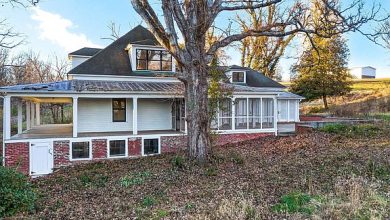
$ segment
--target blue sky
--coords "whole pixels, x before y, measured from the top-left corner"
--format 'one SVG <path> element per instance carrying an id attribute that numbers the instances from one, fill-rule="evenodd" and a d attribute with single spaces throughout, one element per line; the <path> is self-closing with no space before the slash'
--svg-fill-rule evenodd
<path id="1" fill-rule="evenodd" d="M 107 25 L 112 21 L 121 26 L 121 34 L 127 32 L 129 28 L 143 23 L 137 13 L 133 10 L 129 0 L 102 1 L 90 0 L 41 0 L 37 8 L 23 9 L 25 8 L 12 8 L 8 6 L 0 7 L 0 18 L 6 18 L 9 25 L 13 26 L 16 32 L 25 33 L 27 43 L 17 48 L 14 52 L 25 50 L 32 50 L 40 54 L 42 58 L 49 58 L 54 55 L 61 57 L 66 58 L 68 53 L 83 46 L 102 47 L 107 45 L 112 41 L 101 39 L 110 35 Z M 372 66 L 376 68 L 378 77 L 385 77 L 390 78 L 390 50 L 387 50 L 369 41 L 361 35 L 356 33 L 352 33 L 345 36 L 348 40 L 348 45 L 351 53 L 349 67 L 364 66 Z M 229 64 L 239 64 L 239 53 L 233 48 L 226 50 L 231 58 Z M 288 79 L 289 65 L 294 61 L 290 59 L 283 59 L 281 64 L 284 75 L 284 79 Z M 376 0 L 382 4 L 384 10 L 390 11 L 390 0 Z M 226 17 L 224 14 L 218 22 L 222 24 L 226 22 Z M 292 55 L 296 54 L 296 49 L 291 49 L 288 53 Z M 372 1 L 366 0 L 369 4 Z"/>

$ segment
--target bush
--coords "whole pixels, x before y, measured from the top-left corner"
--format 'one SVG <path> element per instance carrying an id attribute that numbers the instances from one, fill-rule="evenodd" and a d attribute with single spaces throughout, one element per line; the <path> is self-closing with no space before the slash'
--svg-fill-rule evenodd
<path id="1" fill-rule="evenodd" d="M 0 167 L 0 218 L 4 217 L 11 216 L 19 212 L 33 211 L 34 207 L 34 204 L 36 200 L 36 195 L 31 185 L 26 176 L 12 168 Z"/>
<path id="2" fill-rule="evenodd" d="M 381 131 L 381 127 L 380 129 L 377 125 L 371 124 L 359 124 L 353 125 L 339 124 L 335 123 L 337 124 L 328 124 L 318 130 L 329 133 L 331 133 L 347 135 L 351 136 L 355 135 L 364 136 L 370 136 L 379 134 Z"/>
<path id="3" fill-rule="evenodd" d="M 173 168 L 177 169 L 175 168 L 180 169 L 184 169 L 185 167 L 185 161 L 184 157 L 176 155 L 176 156 L 173 157 L 171 161 L 171 163 L 173 167 Z"/>

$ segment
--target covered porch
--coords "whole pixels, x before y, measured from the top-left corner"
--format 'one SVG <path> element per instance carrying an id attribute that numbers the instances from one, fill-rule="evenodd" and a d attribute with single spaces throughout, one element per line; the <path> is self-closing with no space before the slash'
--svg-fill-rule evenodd
<path id="1" fill-rule="evenodd" d="M 113 97 L 101 96 L 79 96 L 67 97 L 63 95 L 50 97 L 44 94 L 39 95 L 25 94 L 4 97 L 3 116 L 4 123 L 3 128 L 4 140 L 42 139 L 67 138 L 100 137 L 123 136 L 160 135 L 185 134 L 186 130 L 184 111 L 184 102 L 182 98 L 149 97 L 119 96 Z M 69 123 L 65 124 L 57 124 L 49 123 L 44 120 L 43 113 L 41 106 L 48 103 L 57 104 L 61 103 L 68 105 L 71 116 Z"/>

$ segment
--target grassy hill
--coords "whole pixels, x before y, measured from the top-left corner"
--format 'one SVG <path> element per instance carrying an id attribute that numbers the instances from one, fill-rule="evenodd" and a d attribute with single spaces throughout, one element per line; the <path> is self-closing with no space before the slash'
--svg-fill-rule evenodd
<path id="1" fill-rule="evenodd" d="M 302 107 L 301 110 L 303 114 L 316 114 L 320 113 L 338 116 L 356 117 L 363 116 L 375 116 L 390 118 L 390 78 L 385 79 L 371 79 L 353 80 L 351 93 L 344 96 L 331 97 L 329 100 L 330 108 L 327 112 L 323 108 L 321 99 L 302 103 Z M 282 83 L 288 87 L 291 83 Z"/>

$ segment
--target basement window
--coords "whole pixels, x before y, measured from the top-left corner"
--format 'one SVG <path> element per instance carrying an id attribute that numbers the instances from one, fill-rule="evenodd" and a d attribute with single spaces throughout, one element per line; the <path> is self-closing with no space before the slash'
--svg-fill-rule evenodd
<path id="1" fill-rule="evenodd" d="M 143 155 L 150 155 L 159 154 L 160 152 L 159 138 L 151 138 L 149 139 L 143 139 Z"/>
<path id="2" fill-rule="evenodd" d="M 90 159 L 91 157 L 91 153 L 90 142 L 88 141 L 84 141 L 82 142 L 72 142 L 71 151 L 71 156 L 72 160 L 79 160 Z"/>
<path id="3" fill-rule="evenodd" d="M 110 140 L 109 143 L 109 157 L 123 157 L 127 156 L 126 144 L 126 140 Z"/>

